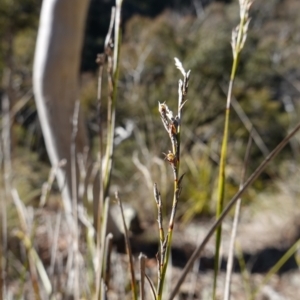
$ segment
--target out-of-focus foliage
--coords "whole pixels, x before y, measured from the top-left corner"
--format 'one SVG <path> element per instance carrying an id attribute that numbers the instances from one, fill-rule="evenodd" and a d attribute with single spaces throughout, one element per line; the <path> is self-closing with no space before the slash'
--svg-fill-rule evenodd
<path id="1" fill-rule="evenodd" d="M 86 72 L 87 71 L 95 70 L 96 66 L 94 62 L 97 54 L 102 51 L 104 43 L 105 36 L 107 32 L 110 20 L 111 12 L 111 7 L 115 5 L 116 0 L 91 0 L 87 23 L 85 40 L 83 52 L 82 71 Z M 195 14 L 196 9 L 200 10 L 216 0 L 163 0 L 165 1 L 157 0 L 146 1 L 134 0 L 125 0 L 122 5 L 122 23 L 123 27 L 134 15 L 147 16 L 152 18 L 157 16 L 167 9 L 171 9 L 175 11 L 179 11 L 186 14 Z M 227 3 L 232 0 L 218 0 L 218 2 L 223 2 Z"/>
<path id="2" fill-rule="evenodd" d="M 38 15 L 41 1 L 27 0 L 2 0 L 0 6 L 0 79 L 0 97 L 4 91 L 8 94 L 10 101 L 10 106 L 16 115 L 16 122 L 13 127 L 13 148 L 15 143 L 24 143 L 29 135 L 24 130 L 24 125 L 32 122 L 35 118 L 35 109 L 32 100 L 24 109 L 16 108 L 24 105 L 19 100 L 26 94 L 30 97 L 28 92 L 32 89 L 31 77 L 32 79 L 32 67 L 34 50 L 38 20 Z"/>
<path id="3" fill-rule="evenodd" d="M 10 64 L 8 67 L 13 68 L 16 73 L 21 77 L 20 73 L 27 72 L 31 69 L 31 65 L 33 56 L 35 36 L 35 32 L 37 27 L 38 18 L 38 14 L 40 6 L 40 1 L 28 0 L 2 0 L 0 7 L 0 37 L 1 41 L 0 48 L 0 73 L 3 73 L 3 68 Z"/>
<path id="4" fill-rule="evenodd" d="M 191 69 L 189 100 L 184 109 L 183 120 L 183 158 L 182 170 L 186 175 L 182 198 L 190 204 L 194 202 L 199 211 L 209 213 L 214 206 L 215 177 L 222 133 L 226 93 L 232 60 L 230 41 L 232 28 L 238 24 L 238 0 L 226 5 L 221 1 L 206 1 L 202 13 L 197 16 L 192 2 L 181 7 L 180 11 L 167 11 L 157 16 L 166 6 L 162 5 L 153 10 L 150 3 L 127 0 L 124 7 L 124 30 L 121 54 L 121 75 L 120 80 L 117 124 L 124 127 L 129 119 L 135 123 L 134 132 L 130 138 L 116 147 L 114 181 L 129 198 L 135 197 L 153 207 L 152 183 L 157 181 L 164 196 L 171 195 L 172 184 L 167 182 L 169 169 L 162 152 L 168 152 L 170 146 L 167 134 L 164 130 L 157 109 L 158 101 L 166 103 L 176 112 L 177 98 L 177 84 L 180 74 L 174 65 L 173 57 L 178 57 L 187 69 Z M 298 0 L 271 1 L 255 1 L 251 11 L 251 20 L 248 38 L 242 55 L 235 85 L 234 95 L 270 151 L 299 118 L 299 70 L 300 20 Z M 40 1 L 28 0 L 2 0 L 0 8 L 0 73 L 2 77 L 5 66 L 13 69 L 12 84 L 15 99 L 19 99 L 31 87 L 31 72 Z M 87 33 L 83 55 L 83 71 L 95 68 L 95 53 L 101 52 L 109 21 L 111 1 L 92 1 L 87 26 Z M 232 109 L 230 136 L 228 173 L 230 177 L 227 188 L 228 198 L 237 190 L 245 148 L 249 134 L 238 117 Z M 84 74 L 82 82 L 82 97 L 84 110 L 89 117 L 88 122 L 91 136 L 95 136 L 97 128 L 96 105 L 96 81 L 92 74 Z M 29 141 L 27 128 L 35 118 L 34 106 L 30 105 L 17 116 L 22 125 L 15 125 L 15 136 L 23 145 Z M 263 158 L 260 149 L 253 143 L 250 170 L 254 168 Z M 297 146 L 291 144 L 293 152 L 288 148 L 280 155 L 282 160 L 298 154 Z M 275 164 L 264 175 L 263 180 L 279 173 Z M 105 122 L 105 99 L 104 95 L 102 118 Z M 264 185 L 262 179 L 255 187 L 260 190 Z M 176 1 L 169 1 L 166 5 L 174 8 Z M 132 16 L 136 10 L 140 14 Z M 141 16 L 147 14 L 152 17 Z M 196 169 L 198 176 L 194 176 Z"/>
<path id="5" fill-rule="evenodd" d="M 238 24 L 238 1 L 184 0 L 148 1 L 124 0 L 124 28 L 117 110 L 117 140 L 111 190 L 120 192 L 122 199 L 135 205 L 143 222 L 156 219 L 157 210 L 153 195 L 153 183 L 157 182 L 163 201 L 163 213 L 167 212 L 167 206 L 172 204 L 173 182 L 172 171 L 164 158 L 171 146 L 168 135 L 163 127 L 158 111 L 158 102 L 165 102 L 176 114 L 178 81 L 181 75 L 174 65 L 173 57 L 179 57 L 186 69 L 191 69 L 191 76 L 188 100 L 183 109 L 182 128 L 182 158 L 180 174 L 184 174 L 180 201 L 178 209 L 183 221 L 188 221 L 197 214 L 208 215 L 215 211 L 216 188 L 220 147 L 223 131 L 225 103 L 232 58 L 230 43 L 232 28 Z M 273 149 L 294 124 L 299 121 L 300 62 L 300 0 L 274 0 L 262 1 L 256 0 L 251 10 L 252 19 L 246 44 L 243 50 L 234 89 L 234 96 L 269 150 Z M 4 91 L 10 94 L 11 104 L 20 99 L 31 87 L 31 73 L 39 9 L 42 0 L 0 0 L 0 97 Z M 42 184 L 48 178 L 48 167 L 40 161 L 42 155 L 38 152 L 45 147 L 36 147 L 42 136 L 30 133 L 36 129 L 36 112 L 33 101 L 17 113 L 12 132 L 12 185 L 17 188 L 21 198 L 27 204 L 38 206 Z M 109 21 L 111 0 L 91 0 L 83 58 L 82 71 L 95 71 L 95 54 L 101 52 Z M 233 108 L 231 115 L 226 190 L 226 199 L 230 199 L 239 187 L 244 155 L 249 133 Z M 269 178 L 276 179 L 291 176 L 290 157 L 299 159 L 299 134 L 267 170 L 243 198 L 243 205 L 250 203 L 261 190 L 275 192 Z M 81 99 L 91 139 L 94 143 L 94 152 L 98 151 L 97 83 L 96 74 L 90 72 L 81 75 Z M 264 159 L 258 146 L 254 142 L 251 151 L 248 175 Z M 18 223 L 16 207 L 9 203 L 7 207 L 8 231 Z M 107 87 L 104 75 L 101 119 L 105 136 Z M 26 281 L 18 265 L 11 273 L 15 274 L 9 280 L 17 278 L 17 286 Z M 46 217 L 47 227 L 42 224 L 40 237 L 45 243 L 44 228 L 52 228 L 51 214 L 45 213 L 40 219 Z M 299 181 L 294 175 L 291 195 L 297 200 Z M 7 70 L 12 71 L 8 87 L 3 85 Z M 157 16 L 166 6 L 176 8 L 176 3 L 181 10 L 167 11 Z M 49 257 L 48 241 L 44 248 L 45 262 Z M 49 206 L 57 207 L 61 199 L 52 199 Z M 196 14 L 193 4 L 206 4 Z M 34 152 L 27 150 L 33 143 L 38 150 Z M 68 244 L 62 243 L 63 251 L 67 251 Z M 140 14 L 131 17 L 136 9 Z M 21 295 L 24 287 L 17 291 Z"/>
<path id="6" fill-rule="evenodd" d="M 211 156 L 219 154 L 221 137 L 223 133 L 223 115 L 226 99 L 225 95 L 229 79 L 232 60 L 232 54 L 230 45 L 231 31 L 238 22 L 238 3 L 227 5 L 220 3 L 214 3 L 207 7 L 202 17 L 185 16 L 169 11 L 154 19 L 136 16 L 129 21 L 126 27 L 121 61 L 122 65 L 120 91 L 119 120 L 133 119 L 143 145 L 153 154 L 163 159 L 163 152 L 167 152 L 170 147 L 167 135 L 163 128 L 157 110 L 158 101 L 162 102 L 166 101 L 170 108 L 176 111 L 177 97 L 177 82 L 180 75 L 173 62 L 173 57 L 177 57 L 183 62 L 185 67 L 192 70 L 188 102 L 185 106 L 183 118 L 183 155 L 187 157 L 183 164 L 182 172 L 186 172 L 188 177 L 198 169 L 198 177 L 184 181 L 183 199 L 193 202 L 200 210 L 209 211 L 212 206 L 215 176 L 218 166 Z M 292 0 L 281 1 L 255 2 L 251 11 L 252 18 L 245 50 L 242 55 L 234 92 L 237 99 L 269 150 L 273 149 L 284 136 L 299 114 L 299 90 L 297 86 L 300 76 L 296 63 L 299 59 L 299 29 L 300 15 L 295 13 L 300 6 L 299 2 Z M 229 159 L 227 193 L 227 198 L 233 195 L 238 188 L 245 149 L 249 135 L 242 122 L 233 110 L 230 129 Z M 130 147 L 127 141 L 126 152 L 122 150 L 122 145 L 117 148 L 117 160 L 122 161 L 119 166 L 126 174 L 135 174 L 127 155 L 137 146 L 133 141 Z M 264 157 L 254 142 L 251 153 L 250 172 L 254 169 Z M 197 159 L 191 154 L 200 143 L 209 149 L 210 155 L 200 155 Z M 278 173 L 278 168 L 272 167 L 261 177 L 265 179 Z M 143 147 L 140 147 L 141 162 L 149 166 L 149 158 L 144 155 Z M 280 159 L 291 157 L 291 149 L 287 147 Z M 187 161 L 194 161 L 193 170 Z M 257 189 L 264 184 L 260 181 L 256 185 Z M 160 182 L 154 175 L 153 180 Z M 142 196 L 151 199 L 151 191 L 149 196 Z M 126 157 L 126 165 L 122 159 Z M 251 190 L 248 195 L 254 195 Z"/>

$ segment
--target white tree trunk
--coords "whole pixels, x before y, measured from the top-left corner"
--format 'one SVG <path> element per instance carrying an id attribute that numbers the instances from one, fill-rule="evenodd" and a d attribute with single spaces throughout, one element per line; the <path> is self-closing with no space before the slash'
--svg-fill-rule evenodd
<path id="1" fill-rule="evenodd" d="M 70 150 L 72 130 L 72 118 L 75 102 L 78 97 L 80 60 L 83 41 L 84 30 L 89 0 L 43 0 L 35 56 L 33 74 L 33 82 L 35 99 L 48 154 L 52 165 L 55 166 L 63 158 L 67 159 L 67 166 L 59 170 L 57 175 L 58 183 L 61 189 L 65 211 L 70 214 L 72 209 L 71 159 Z M 76 143 L 77 152 L 82 153 L 85 146 L 89 146 L 83 118 L 80 113 L 78 123 L 78 131 Z M 119 232 L 111 218 L 107 228 L 117 237 Z M 97 200 L 100 193 L 96 193 Z"/>

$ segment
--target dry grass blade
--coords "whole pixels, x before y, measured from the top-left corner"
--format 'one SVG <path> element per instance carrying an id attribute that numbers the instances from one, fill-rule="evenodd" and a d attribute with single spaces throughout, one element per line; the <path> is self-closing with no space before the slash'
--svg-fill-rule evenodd
<path id="1" fill-rule="evenodd" d="M 40 299 L 40 292 L 38 280 L 37 273 L 39 274 L 44 287 L 46 291 L 48 296 L 50 296 L 52 289 L 51 283 L 44 266 L 38 255 L 35 250 L 32 244 L 29 236 L 28 229 L 27 221 L 28 217 L 26 215 L 26 209 L 24 205 L 19 197 L 18 193 L 14 188 L 12 191 L 12 197 L 14 201 L 18 214 L 22 230 L 15 230 L 15 235 L 21 240 L 26 250 L 27 255 L 29 263 L 30 274 L 33 287 L 37 299 Z"/>
<path id="2" fill-rule="evenodd" d="M 139 259 L 140 265 L 139 263 L 140 269 L 140 300 L 145 300 L 145 264 L 146 256 L 140 252 Z"/>
<path id="3" fill-rule="evenodd" d="M 33 96 L 32 88 L 30 88 L 14 105 L 11 109 L 9 113 L 9 126 L 11 126 L 15 117 L 25 106 L 32 98 Z M 0 130 L 4 128 L 5 124 L 4 126 L 4 121 L 0 126 Z M 6 97 L 5 93 L 4 96 L 5 97 Z"/>
<path id="4" fill-rule="evenodd" d="M 128 230 L 126 224 L 122 203 L 119 197 L 117 191 L 115 194 L 115 197 L 117 201 L 120 208 L 121 214 L 124 230 L 124 234 L 126 246 L 126 249 L 129 261 L 129 265 L 131 277 L 131 288 L 133 299 L 137 299 L 138 298 L 137 293 L 136 282 L 132 254 L 129 238 L 128 234 Z"/>
<path id="5" fill-rule="evenodd" d="M 100 194 L 99 199 L 93 199 L 94 213 L 94 224 L 96 228 L 97 234 L 97 240 L 101 238 L 99 235 L 101 231 L 101 224 L 99 216 L 100 216 L 103 208 L 103 203 L 106 196 L 105 191 L 106 187 L 104 187 L 103 172 L 102 166 L 103 146 L 103 140 L 102 121 L 101 117 L 102 95 L 102 87 L 103 71 L 105 63 L 107 57 L 106 57 L 111 39 L 113 27 L 115 20 L 115 7 L 112 7 L 109 28 L 105 40 L 104 49 L 105 47 L 105 54 L 98 54 L 96 61 L 99 66 L 98 80 L 97 101 L 97 112 L 99 131 L 99 140 L 98 163 L 98 168 L 94 168 L 91 178 L 92 182 L 94 177 L 95 179 L 99 168 L 99 178 Z M 89 187 L 90 193 L 88 194 L 93 195 L 93 184 L 90 184 Z"/>
<path id="6" fill-rule="evenodd" d="M 43 184 L 42 189 L 39 206 L 42 207 L 45 205 L 49 197 L 50 193 L 54 180 L 55 180 L 58 169 L 65 166 L 67 162 L 66 159 L 62 159 L 56 166 L 52 167 L 49 173 L 48 180 Z"/>
<path id="7" fill-rule="evenodd" d="M 110 21 L 108 32 L 106 36 L 104 46 L 105 48 L 109 47 L 109 44 L 111 40 L 113 28 L 115 22 L 116 8 L 114 7 L 112 7 Z M 101 93 L 101 91 L 100 94 L 98 93 L 98 100 Z M 99 92 L 99 90 L 97 91 Z M 99 86 L 98 87 L 99 89 Z"/>
<path id="8" fill-rule="evenodd" d="M 239 103 L 234 96 L 233 98 L 232 96 L 231 101 L 232 106 L 239 117 L 248 131 L 251 135 L 254 141 L 265 157 L 270 153 L 269 149 L 268 149 L 263 140 L 251 122 L 251 121 L 244 111 Z"/>
<path id="9" fill-rule="evenodd" d="M 2 195 L 1 194 L 0 207 L 0 299 L 4 298 L 6 294 L 6 275 L 7 259 L 8 255 L 7 254 L 7 222 L 6 210 L 7 212 L 6 205 L 6 198 Z"/>
<path id="10" fill-rule="evenodd" d="M 101 299 L 107 299 L 106 286 L 103 280 L 101 278 Z"/>
<path id="11" fill-rule="evenodd" d="M 39 286 L 37 273 L 37 269 L 35 265 L 31 250 L 32 248 L 31 242 L 29 238 L 26 234 L 20 230 L 16 230 L 14 233 L 15 236 L 19 238 L 22 242 L 25 248 L 28 261 L 29 265 L 29 272 L 32 285 L 34 293 L 35 299 L 40 300 L 41 298 L 40 290 Z"/>
<path id="12" fill-rule="evenodd" d="M 98 221 L 100 224 L 101 232 L 97 233 L 97 241 L 96 262 L 95 266 L 96 274 L 96 300 L 98 300 L 103 291 L 101 291 L 103 279 L 102 281 L 102 272 L 104 260 L 106 235 L 107 229 L 107 222 L 110 203 L 110 199 L 106 198 L 104 202 L 103 210 L 100 216 L 99 217 L 99 221 Z"/>
<path id="13" fill-rule="evenodd" d="M 228 214 L 237 201 L 244 193 L 247 189 L 258 177 L 265 169 L 268 165 L 289 142 L 292 137 L 299 131 L 300 127 L 300 122 L 278 145 L 259 166 L 252 174 L 245 183 L 243 187 L 230 201 L 227 205 L 218 219 L 214 223 L 203 240 L 201 244 L 197 247 L 184 268 L 169 298 L 171 300 L 175 297 L 181 285 L 184 281 L 188 273 L 192 267 L 194 262 L 199 256 L 203 250 L 205 246 L 216 230 L 220 225 L 224 219 Z"/>
<path id="14" fill-rule="evenodd" d="M 121 20 L 121 10 L 122 0 L 118 0 L 116 3 L 116 7 L 114 17 L 114 40 L 112 44 L 111 37 L 107 36 L 107 40 L 108 42 L 105 48 L 105 53 L 107 57 L 107 67 L 108 83 L 109 95 L 108 99 L 107 122 L 107 141 L 106 148 L 104 169 L 103 176 L 103 186 L 104 198 L 108 195 L 111 176 L 114 153 L 115 122 L 116 118 L 117 87 L 118 80 L 119 74 L 119 62 L 121 38 L 120 24 Z"/>
<path id="15" fill-rule="evenodd" d="M 105 249 L 104 257 L 103 274 L 103 280 L 106 286 L 109 286 L 110 272 L 110 260 L 112 248 L 113 235 L 110 233 L 106 236 Z"/>
<path id="16" fill-rule="evenodd" d="M 42 282 L 48 296 L 50 296 L 52 292 L 52 286 L 49 278 L 43 263 L 35 250 L 31 244 L 30 253 L 37 270 Z"/>
<path id="17" fill-rule="evenodd" d="M 135 165 L 140 172 L 141 172 L 144 177 L 145 181 L 146 184 L 150 191 L 152 187 L 152 181 L 151 174 L 149 170 L 139 159 L 139 157 L 137 151 L 133 151 L 135 152 L 132 155 L 132 160 Z"/>
<path id="18" fill-rule="evenodd" d="M 27 226 L 26 213 L 26 209 L 24 205 L 19 197 L 19 195 L 16 189 L 12 189 L 11 194 L 15 205 L 17 210 L 18 216 L 20 222 L 21 228 L 24 232 L 27 232 Z"/>
<path id="19" fill-rule="evenodd" d="M 145 274 L 145 278 L 146 278 L 150 286 L 151 292 L 153 293 L 151 293 L 153 297 L 154 300 L 157 300 L 157 298 L 154 284 L 153 283 L 147 274 Z"/>
<path id="20" fill-rule="evenodd" d="M 233 108 L 249 133 L 251 132 L 251 135 L 258 148 L 259 148 L 265 157 L 270 153 L 270 152 L 263 140 L 247 115 L 244 111 L 242 107 L 234 96 L 232 94 L 231 100 L 231 104 Z M 226 90 L 224 86 L 220 86 L 222 90 L 226 95 Z"/>
<path id="21" fill-rule="evenodd" d="M 230 289 L 233 263 L 235 243 L 237 231 L 240 212 L 241 206 L 241 198 L 237 201 L 236 205 L 234 219 L 232 227 L 231 239 L 230 240 L 229 251 L 227 265 L 226 277 L 224 293 L 224 300 L 229 300 L 230 298 Z M 251 132 L 250 133 L 249 140 L 247 146 L 241 178 L 240 189 L 242 189 L 246 174 L 247 167 L 249 160 L 250 151 L 252 143 L 252 139 Z"/>
<path id="22" fill-rule="evenodd" d="M 11 128 L 10 105 L 8 94 L 4 92 L 1 100 L 2 100 L 1 106 L 2 110 L 2 122 L 1 143 L 2 141 L 1 165 L 3 162 L 4 189 L 5 196 L 1 198 L 1 222 L 0 226 L 1 231 L 0 235 L 1 239 L 0 268 L 0 274 L 1 278 L 0 287 L 3 291 L 3 295 L 7 294 L 6 293 L 6 273 L 8 265 L 6 258 L 7 250 L 7 202 L 10 198 L 12 169 L 11 164 L 11 136 L 10 132 Z M 4 89 L 9 89 L 11 80 L 11 72 L 10 67 L 4 70 L 2 85 Z"/>
<path id="23" fill-rule="evenodd" d="M 62 216 L 62 212 L 60 211 L 59 211 L 56 216 L 55 228 L 54 230 L 52 247 L 51 248 L 51 259 L 49 272 L 50 276 L 54 274 L 54 270 L 56 257 L 57 253 L 58 246 L 58 242 L 60 230 L 61 220 Z"/>
<path id="24" fill-rule="evenodd" d="M 123 0 L 116 0 L 116 7 L 115 22 L 114 41 L 115 45 L 114 48 L 113 61 L 114 59 L 113 70 L 114 84 L 116 84 L 116 80 L 118 77 L 120 52 L 121 32 L 120 30 L 121 26 L 121 9 Z"/>

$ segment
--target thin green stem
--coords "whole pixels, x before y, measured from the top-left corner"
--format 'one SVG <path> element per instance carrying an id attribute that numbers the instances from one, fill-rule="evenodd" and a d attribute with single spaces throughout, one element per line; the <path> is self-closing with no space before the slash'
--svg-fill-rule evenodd
<path id="1" fill-rule="evenodd" d="M 119 58 L 121 41 L 120 24 L 122 0 L 116 0 L 116 8 L 112 10 L 111 21 L 105 43 L 105 55 L 107 59 L 108 87 L 109 92 L 108 101 L 107 124 L 107 135 L 105 157 L 104 168 L 102 173 L 102 165 L 100 162 L 100 188 L 101 186 L 100 202 L 98 206 L 98 211 L 102 216 L 102 220 L 97 220 L 97 252 L 100 253 L 100 260 L 98 268 L 96 283 L 97 281 L 96 296 L 98 300 L 103 291 L 101 291 L 102 283 L 101 279 L 105 241 L 108 209 L 108 204 L 103 205 L 104 199 L 108 202 L 109 189 L 112 170 L 114 149 L 115 122 L 116 116 L 117 88 L 117 84 L 119 76 Z M 99 76 L 98 105 L 100 110 L 102 70 L 102 65 L 100 65 Z M 100 148 L 99 161 L 101 160 L 102 146 L 102 132 L 99 133 L 100 141 Z M 113 46 L 114 53 L 112 53 L 112 37 L 113 23 L 114 25 L 114 48 Z M 104 216 L 101 210 L 103 206 L 106 212 Z M 104 58 L 100 63 L 104 64 L 105 60 Z M 101 127 L 100 122 L 99 125 Z"/>
<path id="2" fill-rule="evenodd" d="M 226 176 L 225 173 L 227 154 L 227 149 L 229 134 L 230 108 L 233 86 L 235 78 L 239 60 L 240 52 L 242 48 L 246 32 L 244 32 L 244 27 L 247 21 L 247 15 L 246 14 L 241 18 L 237 33 L 236 41 L 234 35 L 232 44 L 233 50 L 233 60 L 227 97 L 225 117 L 224 130 L 221 150 L 220 163 L 219 173 L 218 180 L 218 196 L 216 214 L 217 220 L 223 211 L 225 194 L 225 180 Z M 216 235 L 214 270 L 213 293 L 213 299 L 216 299 L 217 278 L 219 270 L 220 253 L 222 233 L 222 227 L 221 225 L 217 228 Z"/>
<path id="3" fill-rule="evenodd" d="M 222 213 L 224 204 L 225 184 L 225 170 L 227 150 L 228 132 L 230 111 L 229 108 L 226 108 L 225 124 L 224 129 L 224 135 L 222 145 L 219 174 L 218 198 L 216 218 L 219 218 L 220 214 Z M 216 234 L 216 239 L 214 269 L 213 295 L 213 299 L 215 299 L 216 290 L 217 282 L 217 278 L 219 267 L 220 248 L 221 244 L 222 226 L 221 228 L 221 224 L 217 229 Z"/>
<path id="4" fill-rule="evenodd" d="M 166 253 L 163 256 L 164 262 L 163 260 L 162 271 L 161 269 L 157 293 L 157 299 L 160 300 L 162 299 L 162 296 L 165 279 L 168 264 L 170 256 L 171 249 L 172 243 L 173 232 L 175 216 L 176 211 L 178 202 L 178 196 L 175 195 L 178 194 L 179 189 L 178 184 L 178 180 L 174 180 L 174 193 L 173 200 L 172 211 L 169 224 L 167 238 L 166 236 L 165 248 L 164 248 L 160 250 Z"/>

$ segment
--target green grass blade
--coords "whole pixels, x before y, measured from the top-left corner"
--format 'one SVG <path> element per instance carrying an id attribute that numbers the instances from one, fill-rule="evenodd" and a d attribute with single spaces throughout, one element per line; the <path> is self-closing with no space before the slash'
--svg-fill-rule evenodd
<path id="1" fill-rule="evenodd" d="M 230 110 L 233 86 L 235 78 L 239 60 L 240 53 L 244 45 L 247 35 L 248 25 L 250 20 L 248 14 L 251 4 L 250 0 L 240 1 L 240 21 L 239 25 L 232 33 L 232 42 L 233 60 L 228 91 L 227 95 L 227 99 L 225 117 L 224 132 L 223 136 L 220 160 L 220 164 L 218 182 L 218 196 L 216 214 L 216 219 L 218 219 L 223 211 L 225 194 L 225 173 L 227 154 L 227 147 L 229 134 L 229 130 Z M 216 236 L 215 256 L 214 269 L 213 292 L 213 299 L 216 299 L 217 278 L 219 270 L 220 252 L 222 233 L 222 228 L 221 224 L 217 229 Z"/>

